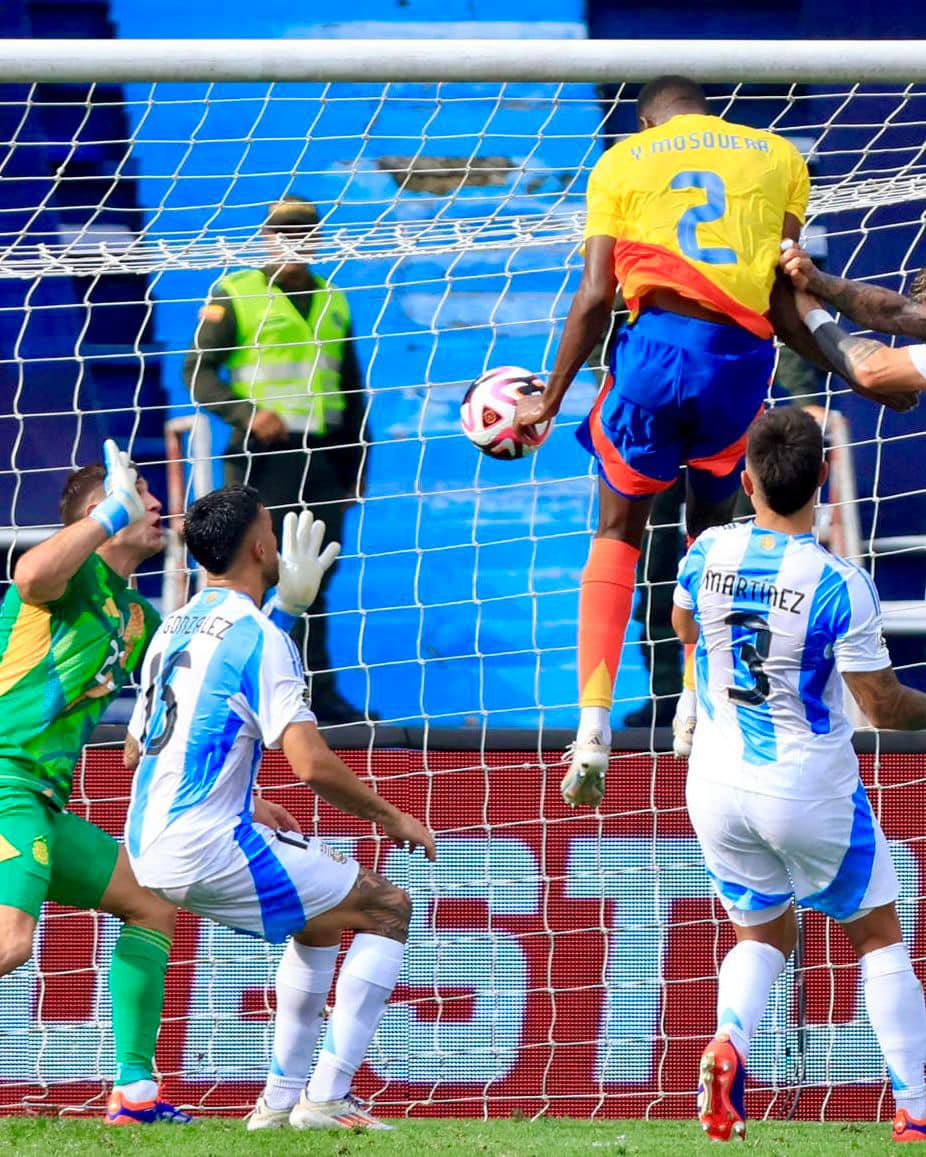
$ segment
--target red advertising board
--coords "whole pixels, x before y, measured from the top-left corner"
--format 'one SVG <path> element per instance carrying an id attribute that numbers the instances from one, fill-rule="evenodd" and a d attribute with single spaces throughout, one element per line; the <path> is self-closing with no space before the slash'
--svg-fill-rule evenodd
<path id="1" fill-rule="evenodd" d="M 560 800 L 558 755 L 541 762 L 535 753 L 422 752 L 403 748 L 340 753 L 390 800 L 426 820 L 438 835 L 439 863 L 435 868 L 390 846 L 363 824 L 316 803 L 308 789 L 289 781 L 282 758 L 269 754 L 260 779 L 271 797 L 285 804 L 304 824 L 411 890 L 415 911 L 402 980 L 357 1086 L 385 1114 L 456 1116 L 544 1112 L 582 1116 L 687 1116 L 692 1112 L 698 1053 L 713 1029 L 716 967 L 732 940 L 709 890 L 683 804 L 684 766 L 669 757 L 633 753 L 614 757 L 602 814 L 567 809 Z M 871 1118 L 890 1114 L 880 1057 L 861 1002 L 858 972 L 842 932 L 807 914 L 802 968 L 781 978 L 750 1058 L 752 1114 Z M 100 1104 L 111 1054 L 104 978 L 115 929 L 98 917 L 50 906 L 37 937 L 35 962 L 0 983 L 0 1027 L 13 1046 L 0 1059 L 0 1109 L 5 1112 Z M 182 913 L 172 954 L 158 1060 L 170 1099 L 211 1111 L 242 1112 L 254 1102 L 268 1058 L 272 1018 L 272 977 L 279 951 Z M 920 804 L 926 756 L 862 756 L 863 774 L 892 845 L 902 881 L 901 914 L 917 960 L 924 954 L 918 914 L 924 861 Z M 130 784 L 117 751 L 92 749 L 77 779 L 73 808 L 112 832 L 120 833 Z"/>

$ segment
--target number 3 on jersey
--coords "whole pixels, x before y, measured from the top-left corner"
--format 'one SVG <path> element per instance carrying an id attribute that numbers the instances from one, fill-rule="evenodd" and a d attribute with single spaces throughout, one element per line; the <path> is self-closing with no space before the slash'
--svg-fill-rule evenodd
<path id="1" fill-rule="evenodd" d="M 767 619 L 753 612 L 745 611 L 734 611 L 726 616 L 724 622 L 732 628 L 732 649 L 737 669 L 744 674 L 744 684 L 751 675 L 753 686 L 737 685 L 726 688 L 729 698 L 735 702 L 756 706 L 765 702 L 770 692 L 770 680 L 762 665 L 769 656 L 771 644 L 771 631 Z"/>
<path id="2" fill-rule="evenodd" d="M 690 259 L 713 265 L 737 264 L 737 255 L 733 249 L 721 246 L 700 247 L 697 237 L 698 225 L 721 219 L 726 211 L 726 191 L 722 178 L 716 173 L 709 171 L 684 171 L 674 177 L 671 183 L 672 190 L 701 189 L 707 193 L 707 203 L 690 207 L 682 214 L 677 227 L 677 240 L 680 251 Z"/>

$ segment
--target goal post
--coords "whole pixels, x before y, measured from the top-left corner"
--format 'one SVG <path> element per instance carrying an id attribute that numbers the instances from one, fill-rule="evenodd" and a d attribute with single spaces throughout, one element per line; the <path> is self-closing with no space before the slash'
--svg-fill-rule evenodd
<path id="1" fill-rule="evenodd" d="M 813 172 L 808 238 L 830 271 L 904 290 L 926 259 L 926 43 L 914 41 L 335 41 L 0 41 L 0 537 L 10 562 L 56 520 L 55 489 L 110 433 L 133 452 L 176 523 L 191 499 L 220 483 L 229 428 L 189 397 L 183 366 L 209 289 L 231 271 L 303 254 L 261 230 L 268 206 L 287 193 L 308 197 L 319 211 L 311 265 L 347 295 L 361 370 L 365 482 L 346 516 L 343 554 L 328 599 L 330 662 L 342 694 L 379 717 L 374 726 L 331 736 L 352 766 L 392 800 L 435 824 L 440 855 L 436 867 L 397 855 L 366 826 L 338 815 L 288 783 L 279 757 L 267 757 L 266 788 L 306 826 L 409 889 L 416 907 L 404 974 L 360 1081 L 385 1114 L 683 1116 L 691 1112 L 698 1050 L 711 1023 L 712 977 L 729 940 L 684 813 L 683 772 L 660 729 L 622 733 L 601 815 L 569 813 L 559 800 L 559 750 L 574 722 L 576 596 L 595 510 L 591 466 L 573 436 L 601 384 L 605 354 L 580 372 L 548 442 L 532 458 L 504 464 L 479 456 L 460 430 L 459 403 L 467 384 L 491 366 L 513 364 L 546 375 L 580 273 L 585 179 L 606 144 L 634 128 L 635 86 L 663 72 L 686 73 L 707 83 L 711 108 L 726 119 L 774 129 L 799 145 Z M 921 416 L 881 413 L 831 379 L 780 366 L 774 397 L 816 406 L 831 446 L 832 474 L 820 527 L 835 547 L 868 568 L 898 609 L 895 663 L 923 679 L 924 621 L 909 611 L 925 588 Z M 112 1061 L 105 978 L 114 932 L 109 919 L 53 908 L 42 918 L 33 962 L 0 983 L 0 1062 L 0 1111 L 95 1110 Z M 196 1109 L 239 1112 L 251 1105 L 269 1058 L 275 949 L 182 915 L 171 963 L 159 1058 L 168 1093 Z M 878 1048 L 864 1014 L 857 975 L 840 940 L 808 915 L 801 969 L 781 977 L 754 1050 L 752 1112 L 826 1119 L 886 1112 Z M 916 820 L 924 757 L 919 745 L 862 734 L 863 774 L 893 847 L 904 890 L 900 913 L 919 965 L 926 955 L 920 909 L 926 860 Z M 119 834 L 130 787 L 111 732 L 88 745 L 75 778 L 73 810 Z M 616 691 L 615 724 L 652 696 L 651 667 L 672 646 L 650 621 L 633 627 Z M 191 573 L 177 537 L 138 582 L 165 612 L 186 599 Z M 667 590 L 671 572 L 643 582 Z"/>

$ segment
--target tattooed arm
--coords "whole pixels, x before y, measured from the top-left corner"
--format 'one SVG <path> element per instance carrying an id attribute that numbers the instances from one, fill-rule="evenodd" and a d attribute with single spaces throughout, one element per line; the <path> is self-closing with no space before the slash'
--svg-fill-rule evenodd
<path id="1" fill-rule="evenodd" d="M 820 301 L 799 290 L 794 296 L 798 312 L 820 350 L 843 378 L 857 388 L 875 395 L 877 400 L 886 395 L 905 395 L 926 389 L 924 346 L 892 348 L 876 340 L 851 335 L 844 330 L 823 310 Z"/>
<path id="2" fill-rule="evenodd" d="M 847 686 L 872 726 L 883 729 L 906 730 L 926 730 L 926 695 L 900 683 L 892 667 L 872 672 L 846 672 L 843 676 Z"/>
<path id="3" fill-rule="evenodd" d="M 926 341 L 926 307 L 905 296 L 884 288 L 826 274 L 817 268 L 805 251 L 795 246 L 783 253 L 780 262 L 786 274 L 791 277 L 796 289 L 813 295 L 831 304 L 857 324 L 867 329 Z"/>

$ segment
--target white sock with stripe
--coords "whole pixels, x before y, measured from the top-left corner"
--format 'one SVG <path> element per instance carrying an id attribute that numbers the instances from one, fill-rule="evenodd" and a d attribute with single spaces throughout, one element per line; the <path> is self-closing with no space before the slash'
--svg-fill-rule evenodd
<path id="1" fill-rule="evenodd" d="M 724 958 L 718 974 L 717 1033 L 726 1033 L 745 1062 L 748 1058 L 751 1039 L 765 1011 L 773 985 L 785 966 L 786 960 L 782 952 L 773 946 L 756 941 L 744 940 L 736 944 Z"/>
<path id="2" fill-rule="evenodd" d="M 350 1090 L 354 1075 L 364 1059 L 400 973 L 404 954 L 404 945 L 395 940 L 366 933 L 357 933 L 345 958 L 337 982 L 335 1004 L 330 1018 L 323 1048 L 308 1086 L 308 1099 L 314 1103 L 342 1099 Z"/>
<path id="3" fill-rule="evenodd" d="M 327 997 L 332 983 L 339 947 L 309 947 L 290 939 L 277 970 L 275 983 L 276 1005 L 272 1059 L 263 1095 L 268 1107 L 279 1110 L 288 1109 L 295 1105 L 308 1077 L 314 1051 L 320 1036 Z"/>
<path id="4" fill-rule="evenodd" d="M 897 1107 L 906 1109 L 911 1117 L 922 1121 L 926 1116 L 926 1087 L 924 1083 L 924 1063 L 926 1059 L 926 1004 L 921 986 L 914 973 L 906 945 L 901 942 L 865 954 L 860 960 L 868 1015 L 889 1070 Z"/>

